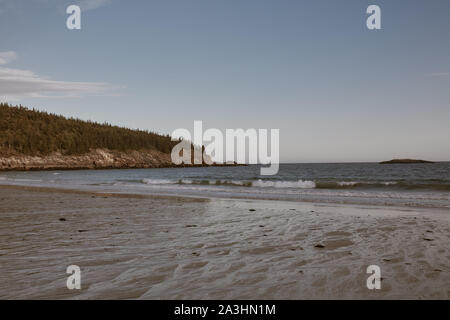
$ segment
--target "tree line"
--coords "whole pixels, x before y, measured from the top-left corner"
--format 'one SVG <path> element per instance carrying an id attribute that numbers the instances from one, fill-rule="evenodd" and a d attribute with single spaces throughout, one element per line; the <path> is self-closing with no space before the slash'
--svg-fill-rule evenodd
<path id="1" fill-rule="evenodd" d="M 170 153 L 172 149 L 178 142 L 172 141 L 170 135 L 161 135 L 153 132 L 141 130 L 134 130 L 108 124 L 104 124 L 72 118 L 68 118 L 58 115 L 26 108 L 22 106 L 13 106 L 6 103 L 0 103 L 0 154 L 48 155 L 55 152 L 67 155 L 77 155 L 87 153 L 92 149 L 103 148 L 120 151 L 156 149 L 164 153 Z"/>

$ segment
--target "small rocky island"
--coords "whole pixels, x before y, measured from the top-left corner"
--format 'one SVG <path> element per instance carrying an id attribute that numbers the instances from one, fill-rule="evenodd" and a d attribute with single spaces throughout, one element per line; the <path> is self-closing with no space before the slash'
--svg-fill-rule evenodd
<path id="1" fill-rule="evenodd" d="M 389 161 L 380 162 L 380 164 L 422 164 L 426 163 L 430 164 L 435 162 L 423 160 L 409 159 L 394 159 Z"/>

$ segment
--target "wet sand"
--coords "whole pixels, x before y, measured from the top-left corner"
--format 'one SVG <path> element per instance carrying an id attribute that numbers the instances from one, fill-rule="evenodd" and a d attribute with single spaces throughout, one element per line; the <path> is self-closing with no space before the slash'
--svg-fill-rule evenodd
<path id="1" fill-rule="evenodd" d="M 277 201 L 265 201 L 119 195 L 22 187 L 0 186 L 0 299 L 317 299 L 450 299 L 450 212 L 428 209 L 420 209 L 309 204 Z M 381 269 L 381 290 L 369 290 L 366 286 L 366 267 L 377 264 Z M 68 290 L 66 268 L 70 265 L 78 265 L 81 269 L 81 290 Z"/>

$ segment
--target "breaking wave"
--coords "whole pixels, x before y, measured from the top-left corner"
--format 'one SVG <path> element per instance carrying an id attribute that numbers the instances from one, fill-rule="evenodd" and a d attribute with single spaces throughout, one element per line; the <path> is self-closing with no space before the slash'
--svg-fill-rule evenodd
<path id="1" fill-rule="evenodd" d="M 144 178 L 143 180 L 142 178 L 142 183 L 150 185 L 156 185 L 169 184 L 173 184 L 177 183 L 177 182 L 173 180 L 163 179 L 152 179 Z"/>
<path id="2" fill-rule="evenodd" d="M 203 179 L 180 179 L 176 180 L 162 179 L 150 179 L 146 178 L 139 182 L 149 185 L 196 185 L 219 186 L 244 187 L 266 188 L 287 189 L 385 189 L 424 190 L 429 190 L 450 191 L 450 184 L 436 183 L 420 183 L 397 181 L 350 181 L 322 181 L 300 180 L 295 181 L 277 180 L 265 180 L 261 179 L 255 180 L 225 180 Z"/>
<path id="3" fill-rule="evenodd" d="M 316 183 L 313 181 L 305 181 L 301 180 L 295 181 L 265 181 L 261 179 L 257 181 L 252 183 L 252 186 L 256 187 L 260 187 L 287 188 L 309 189 L 313 189 L 316 188 Z"/>

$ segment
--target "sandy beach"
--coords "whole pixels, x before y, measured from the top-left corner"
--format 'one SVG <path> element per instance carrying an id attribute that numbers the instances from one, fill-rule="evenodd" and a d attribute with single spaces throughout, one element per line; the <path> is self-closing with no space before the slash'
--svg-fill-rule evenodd
<path id="1" fill-rule="evenodd" d="M 105 194 L 40 188 L 0 186 L 0 299 L 317 299 L 450 299 L 450 214 L 449 210 L 312 204 L 296 202 L 162 197 Z M 382 277 L 381 290 L 369 290 L 366 286 L 366 268 L 370 265 L 379 265 Z M 78 265 L 81 269 L 82 290 L 68 290 L 66 268 L 70 265 Z"/>

